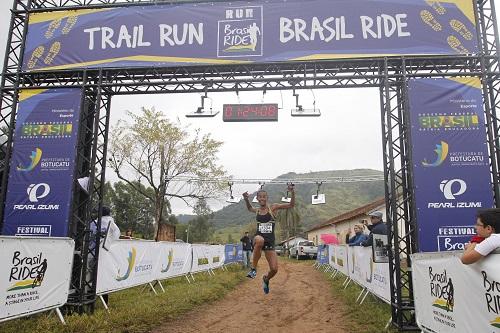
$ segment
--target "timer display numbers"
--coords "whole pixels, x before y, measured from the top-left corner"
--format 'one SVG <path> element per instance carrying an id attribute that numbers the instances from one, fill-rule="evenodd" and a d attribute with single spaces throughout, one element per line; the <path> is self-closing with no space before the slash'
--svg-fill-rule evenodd
<path id="1" fill-rule="evenodd" d="M 267 121 L 278 121 L 278 104 L 223 104 L 223 122 L 244 122 Z"/>

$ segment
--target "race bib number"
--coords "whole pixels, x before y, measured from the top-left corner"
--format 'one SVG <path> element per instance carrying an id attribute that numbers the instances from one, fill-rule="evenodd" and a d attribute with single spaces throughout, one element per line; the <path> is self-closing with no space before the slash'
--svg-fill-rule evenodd
<path id="1" fill-rule="evenodd" d="M 271 223 L 260 223 L 258 226 L 259 232 L 264 233 L 272 233 L 273 231 L 273 224 Z"/>

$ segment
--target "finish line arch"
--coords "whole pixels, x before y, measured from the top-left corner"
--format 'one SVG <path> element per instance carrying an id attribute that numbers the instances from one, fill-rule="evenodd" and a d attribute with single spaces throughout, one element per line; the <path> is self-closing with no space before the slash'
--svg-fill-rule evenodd
<path id="1" fill-rule="evenodd" d="M 451 26 L 461 37 L 443 39 L 427 52 L 410 51 L 406 48 L 399 52 L 377 52 L 375 44 L 370 51 L 360 50 L 354 54 L 343 51 L 343 56 L 328 54 L 325 50 L 312 54 L 300 49 L 295 57 L 278 52 L 266 58 L 266 42 L 258 41 L 264 32 L 264 27 L 250 35 L 251 46 L 242 51 L 240 61 L 234 61 L 235 48 L 218 48 L 214 57 L 187 58 L 187 53 L 166 58 L 152 52 L 148 57 L 131 58 L 109 61 L 93 57 L 77 63 L 57 63 L 61 44 L 52 43 L 42 51 L 32 42 L 38 38 L 30 33 L 30 24 L 40 24 L 60 30 L 61 38 L 67 38 L 78 20 L 65 16 L 65 10 L 80 10 L 87 13 L 98 12 L 105 17 L 115 11 L 131 12 L 157 10 L 159 4 L 167 10 L 189 5 L 210 12 L 200 1 L 188 1 L 171 4 L 171 1 L 79 1 L 59 1 L 15 0 L 13 9 L 1 86 L 1 126 L 9 129 L 8 133 L 2 133 L 1 147 L 4 155 L 2 167 L 0 219 L 3 223 L 14 127 L 21 90 L 76 88 L 82 91 L 81 135 L 78 140 L 75 177 L 90 175 L 92 191 L 88 197 L 78 196 L 73 199 L 71 237 L 75 239 L 75 249 L 81 256 L 74 268 L 69 304 L 81 309 L 94 307 L 97 265 L 87 266 L 90 248 L 85 240 L 91 225 L 90 212 L 102 204 L 105 176 L 107 141 L 112 97 L 117 95 L 269 90 L 289 90 L 358 87 L 379 87 L 380 95 L 385 190 L 390 242 L 393 250 L 390 254 L 392 315 L 393 323 L 402 330 L 416 328 L 411 273 L 404 266 L 411 266 L 409 255 L 418 250 L 414 177 L 412 165 L 408 88 L 408 81 L 413 78 L 448 78 L 476 76 L 480 78 L 487 129 L 490 167 L 495 203 L 499 208 L 498 169 L 499 152 L 497 107 L 499 103 L 498 30 L 493 1 L 471 1 L 470 7 L 459 9 L 476 28 L 477 35 L 456 22 Z M 321 36 L 314 19 L 304 23 L 285 17 L 281 22 L 282 39 L 330 38 L 350 40 L 349 20 L 335 17 L 330 22 L 318 21 L 323 30 L 334 27 L 335 34 Z M 102 52 L 119 49 L 118 44 L 142 46 L 152 43 L 138 23 L 134 28 L 121 31 L 122 39 L 112 39 L 111 35 L 119 37 L 121 28 L 112 32 L 89 28 L 86 36 L 96 42 L 92 45 L 95 50 L 100 37 Z M 391 36 L 396 30 L 403 35 L 408 32 L 406 18 L 395 14 L 385 19 L 391 31 L 368 28 L 383 25 L 384 17 L 377 15 L 360 20 L 360 36 L 377 39 L 385 34 Z M 257 27 L 264 21 L 263 4 L 239 12 L 245 5 L 240 8 L 230 8 L 222 12 L 217 24 L 239 19 L 241 15 L 250 15 Z M 445 6 L 436 1 L 430 6 L 423 0 L 419 16 L 427 27 L 440 32 L 437 19 Z M 188 44 L 200 46 L 201 28 L 195 24 L 187 26 L 186 39 Z M 164 46 L 178 43 L 172 34 L 175 27 L 164 25 L 160 33 Z M 75 46 L 69 58 L 85 54 Z M 272 2 L 270 11 L 280 9 L 281 2 Z M 43 38 L 50 40 L 55 32 L 46 30 Z M 464 43 L 476 39 L 477 47 Z M 224 6 L 224 1 L 215 1 L 216 6 Z M 320 7 L 322 1 L 312 1 Z M 338 1 L 347 8 L 346 1 Z M 91 255 L 98 256 L 98 249 Z M 234 29 L 242 29 L 234 23 Z"/>

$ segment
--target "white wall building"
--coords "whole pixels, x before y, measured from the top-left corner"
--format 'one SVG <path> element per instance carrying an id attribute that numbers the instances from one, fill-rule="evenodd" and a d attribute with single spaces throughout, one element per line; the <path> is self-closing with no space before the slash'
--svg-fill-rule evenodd
<path id="1" fill-rule="evenodd" d="M 357 224 L 363 224 L 363 220 L 371 221 L 368 214 L 374 211 L 379 211 L 383 213 L 383 221 L 386 221 L 386 215 L 385 198 L 381 198 L 368 204 L 350 211 L 337 216 L 306 231 L 308 239 L 312 241 L 317 245 L 323 244 L 321 237 L 322 234 L 331 234 L 335 235 L 341 244 L 345 244 L 347 235 L 351 232 L 353 235 L 353 227 Z M 370 233 L 365 227 L 365 233 Z"/>

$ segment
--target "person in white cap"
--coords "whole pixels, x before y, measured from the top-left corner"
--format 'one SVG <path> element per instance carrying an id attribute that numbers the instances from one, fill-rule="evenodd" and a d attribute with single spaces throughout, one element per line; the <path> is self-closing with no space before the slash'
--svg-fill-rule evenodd
<path id="1" fill-rule="evenodd" d="M 370 233 L 367 240 L 361 242 L 361 246 L 363 246 L 367 247 L 372 246 L 373 242 L 373 234 L 387 235 L 387 227 L 382 218 L 383 218 L 383 213 L 379 211 L 375 211 L 369 214 L 371 221 L 371 225 L 367 225 L 367 227 L 370 231 Z"/>

